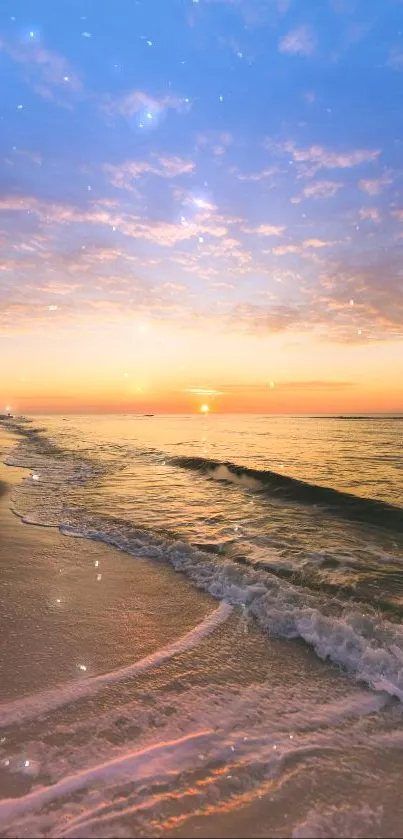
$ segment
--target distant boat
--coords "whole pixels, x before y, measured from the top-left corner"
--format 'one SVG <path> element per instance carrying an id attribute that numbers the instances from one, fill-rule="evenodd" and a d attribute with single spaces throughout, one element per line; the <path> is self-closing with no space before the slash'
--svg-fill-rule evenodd
<path id="1" fill-rule="evenodd" d="M 152 414 L 145 414 L 142 416 L 147 417 L 153 417 L 156 415 Z"/>

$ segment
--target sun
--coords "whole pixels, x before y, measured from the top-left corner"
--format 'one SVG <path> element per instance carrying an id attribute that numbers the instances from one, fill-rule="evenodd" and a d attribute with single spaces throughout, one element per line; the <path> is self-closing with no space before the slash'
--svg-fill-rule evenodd
<path id="1" fill-rule="evenodd" d="M 206 404 L 202 404 L 200 410 L 203 413 L 207 414 L 210 410 L 209 406 Z"/>

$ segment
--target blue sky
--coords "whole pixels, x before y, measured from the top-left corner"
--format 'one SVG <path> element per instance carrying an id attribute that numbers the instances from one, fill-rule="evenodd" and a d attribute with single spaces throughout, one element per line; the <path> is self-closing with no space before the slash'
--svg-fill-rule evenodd
<path id="1" fill-rule="evenodd" d="M 2 0 L 0 15 L 0 235 L 3 243 L 0 283 L 0 334 L 25 334 L 52 325 L 76 327 L 84 319 L 118 321 L 129 313 L 180 327 L 191 319 L 229 334 L 310 332 L 322 340 L 351 345 L 401 340 L 403 315 L 402 269 L 403 217 L 402 191 L 403 3 L 399 0 L 120 0 L 112 2 Z"/>

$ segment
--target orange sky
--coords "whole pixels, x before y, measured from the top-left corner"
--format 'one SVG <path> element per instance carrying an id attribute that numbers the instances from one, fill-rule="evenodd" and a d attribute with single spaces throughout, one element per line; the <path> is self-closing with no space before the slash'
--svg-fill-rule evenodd
<path id="1" fill-rule="evenodd" d="M 3 344 L 3 357 L 7 344 L 10 350 L 1 374 L 3 406 L 22 413 L 130 412 L 183 413 L 199 411 L 204 403 L 213 412 L 334 413 L 403 411 L 403 390 L 399 380 L 401 359 L 399 343 L 355 345 L 328 343 L 305 333 L 265 335 L 182 328 L 150 321 L 135 329 L 127 317 L 117 325 L 106 324 L 90 330 L 67 329 L 60 325 L 44 333 L 38 330 L 10 337 Z"/>

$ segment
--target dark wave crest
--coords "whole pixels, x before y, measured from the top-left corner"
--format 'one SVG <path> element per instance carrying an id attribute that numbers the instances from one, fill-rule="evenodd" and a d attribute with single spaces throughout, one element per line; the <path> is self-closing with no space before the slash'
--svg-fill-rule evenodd
<path id="1" fill-rule="evenodd" d="M 209 477 L 234 483 L 254 489 L 259 489 L 279 499 L 305 505 L 317 505 L 334 515 L 355 521 L 403 532 L 403 508 L 375 499 L 366 498 L 320 485 L 312 484 L 268 470 L 258 470 L 235 464 L 229 461 L 224 462 L 200 457 L 173 457 L 170 462 L 182 468 L 191 469 Z"/>

